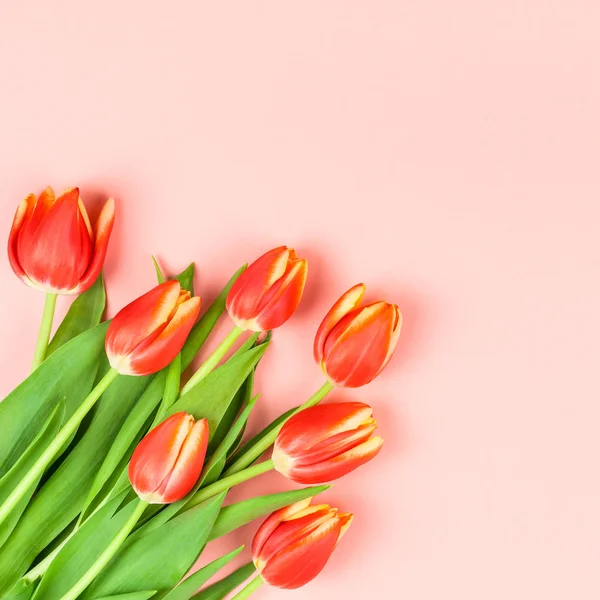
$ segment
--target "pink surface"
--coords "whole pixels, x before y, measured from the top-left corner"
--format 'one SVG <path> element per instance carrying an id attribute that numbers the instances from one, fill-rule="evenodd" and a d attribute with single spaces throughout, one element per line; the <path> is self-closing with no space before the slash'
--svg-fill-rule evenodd
<path id="1" fill-rule="evenodd" d="M 310 259 L 308 289 L 298 314 L 278 332 L 257 378 L 261 399 L 252 422 L 253 431 L 319 386 L 322 378 L 311 357 L 312 334 L 329 305 L 347 286 L 365 280 L 370 298 L 382 297 L 400 304 L 406 320 L 399 351 L 383 376 L 366 388 L 331 396 L 372 402 L 386 443 L 378 460 L 335 485 L 325 499 L 357 514 L 355 523 L 320 578 L 290 598 L 405 598 L 416 599 L 597 598 L 600 528 L 598 339 L 599 335 L 599 200 L 600 6 L 596 1 L 316 2 L 167 3 L 160 11 L 143 2 L 5 2 L 0 3 L 0 232 L 7 236 L 16 204 L 30 191 L 79 185 L 86 200 L 97 205 L 111 194 L 118 200 L 118 219 L 106 266 L 111 313 L 153 284 L 152 252 L 173 272 L 195 259 L 198 268 L 197 289 L 210 301 L 236 267 L 270 247 L 286 242 Z M 27 374 L 44 298 L 15 279 L 5 257 L 0 262 L 2 328 L 0 392 L 4 395 Z M 241 490 L 240 494 L 291 487 L 274 473 Z M 252 526 L 234 534 L 211 553 L 251 540 Z M 256 597 L 279 598 L 285 593 L 263 588 Z"/>

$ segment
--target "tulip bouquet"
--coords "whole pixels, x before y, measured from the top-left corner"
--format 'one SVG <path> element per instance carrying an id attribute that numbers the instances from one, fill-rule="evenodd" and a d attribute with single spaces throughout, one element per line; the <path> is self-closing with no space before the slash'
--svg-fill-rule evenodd
<path id="1" fill-rule="evenodd" d="M 246 598 L 264 583 L 284 589 L 298 588 L 313 579 L 323 568 L 352 521 L 352 514 L 312 501 L 327 485 L 375 457 L 382 446 L 371 407 L 360 402 L 320 403 L 334 387 L 354 388 L 367 384 L 380 373 L 392 356 L 402 326 L 398 306 L 380 301 L 362 304 L 365 285 L 352 287 L 333 306 L 315 333 L 314 357 L 326 380 L 311 398 L 287 411 L 252 439 L 245 439 L 245 428 L 256 400 L 253 391 L 254 372 L 270 344 L 272 332 L 292 317 L 301 300 L 307 277 L 307 261 L 285 246 L 273 249 L 234 274 L 216 300 L 200 316 L 202 301 L 193 291 L 194 266 L 167 280 L 155 261 L 158 285 L 120 310 L 110 322 L 103 321 L 105 297 L 102 269 L 115 216 L 114 201 L 107 201 L 93 229 L 77 189 L 69 189 L 57 198 L 50 187 L 39 196 L 29 195 L 18 207 L 8 242 L 9 261 L 16 275 L 28 285 L 47 294 L 31 374 L 0 403 L 0 598 L 7 600 L 150 600 L 221 600 L 247 582 L 234 598 Z M 241 552 L 241 547 L 189 574 L 208 542 L 264 516 L 252 543 L 252 561 L 207 587 L 202 586 Z M 289 480 L 310 486 L 226 504 L 229 489 L 273 469 Z M 223 312 L 228 312 L 233 329 L 182 386 L 182 378 Z M 59 295 L 78 295 L 52 337 L 54 310 Z M 245 339 L 233 353 L 233 344 L 246 331 Z"/>

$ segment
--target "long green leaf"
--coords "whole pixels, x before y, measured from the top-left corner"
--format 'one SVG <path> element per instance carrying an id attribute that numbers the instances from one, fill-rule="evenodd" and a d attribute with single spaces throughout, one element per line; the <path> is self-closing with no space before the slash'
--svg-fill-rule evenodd
<path id="1" fill-rule="evenodd" d="M 205 544 L 222 504 L 225 494 L 221 494 L 197 506 L 195 510 L 186 511 L 154 531 L 142 536 L 134 533 L 117 554 L 82 596 L 82 600 L 89 600 L 102 597 L 151 589 L 163 590 L 173 588 L 193 565 Z"/>
<path id="2" fill-rule="evenodd" d="M 156 594 L 157 590 L 146 590 L 148 591 L 143 591 L 117 595 L 105 597 L 97 600 L 147 600 Z"/>
<path id="3" fill-rule="evenodd" d="M 194 600 L 223 600 L 234 590 L 254 574 L 256 569 L 253 563 L 249 562 L 232 573 L 191 597 Z"/>
<path id="4" fill-rule="evenodd" d="M 89 329 L 96 326 L 101 322 L 106 303 L 106 297 L 102 272 L 91 287 L 76 298 L 71 305 L 68 311 L 53 337 L 48 347 L 46 358 L 67 342 Z"/>
<path id="5" fill-rule="evenodd" d="M 20 580 L 11 590 L 2 596 L 2 600 L 29 600 L 36 590 L 39 583 L 39 580 L 32 581 Z"/>
<path id="6" fill-rule="evenodd" d="M 24 475 L 36 461 L 59 430 L 64 420 L 65 405 L 64 400 L 58 404 L 41 430 L 30 446 L 23 454 L 11 469 L 0 479 L 0 505 L 6 499 L 19 483 Z M 14 528 L 30 500 L 39 482 L 39 478 L 36 483 L 21 500 L 8 517 L 0 526 L 0 546 L 4 543 Z"/>
<path id="7" fill-rule="evenodd" d="M 68 541 L 56 556 L 43 576 L 36 594 L 37 600 L 58 600 L 74 586 L 107 547 L 135 509 L 138 500 L 131 502 L 122 509 L 115 513 L 122 499 L 116 498 L 94 514 Z"/>
<path id="8" fill-rule="evenodd" d="M 322 485 L 261 496 L 226 506 L 220 512 L 209 537 L 209 541 L 216 539 L 256 519 L 294 503 L 317 495 L 328 489 L 329 485 Z"/>
<path id="9" fill-rule="evenodd" d="M 163 600 L 189 600 L 199 589 L 204 584 L 243 550 L 244 546 L 241 546 L 233 551 L 213 561 L 200 569 L 185 579 L 177 586 L 164 596 Z"/>
<path id="10" fill-rule="evenodd" d="M 69 417 L 88 394 L 96 376 L 98 361 L 104 352 L 104 340 L 106 325 L 102 324 L 80 335 L 60 348 L 5 398 L 0 404 L 0 476 L 4 475 L 14 464 L 36 436 L 42 426 L 46 421 L 60 399 L 65 398 L 65 418 Z"/>
<path id="11" fill-rule="evenodd" d="M 196 419 L 207 418 L 212 436 L 217 429 L 223 417 L 226 413 L 237 392 L 263 355 L 269 344 L 264 344 L 240 354 L 236 354 L 228 361 L 213 371 L 185 394 L 170 408 L 169 415 L 183 410 L 193 415 Z"/>

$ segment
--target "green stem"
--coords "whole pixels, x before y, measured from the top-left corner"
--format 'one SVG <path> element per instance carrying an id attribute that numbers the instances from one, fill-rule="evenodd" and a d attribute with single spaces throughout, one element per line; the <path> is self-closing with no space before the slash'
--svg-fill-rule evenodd
<path id="1" fill-rule="evenodd" d="M 119 373 L 111 368 L 81 404 L 43 452 L 0 507 L 0 525 L 4 522 L 10 513 L 31 487 L 35 484 L 75 431 L 81 422 Z"/>
<path id="2" fill-rule="evenodd" d="M 32 372 L 39 367 L 45 358 L 50 338 L 50 337 L 57 298 L 57 294 L 47 293 L 46 295 L 44 308 L 37 341 L 31 370 Z"/>
<path id="3" fill-rule="evenodd" d="M 242 600 L 247 598 L 263 584 L 262 578 L 258 575 L 253 579 L 239 592 L 231 600 Z"/>
<path id="4" fill-rule="evenodd" d="M 244 330 L 236 326 L 235 326 L 223 341 L 215 350 L 211 355 L 193 375 L 183 388 L 181 392 L 181 396 L 186 393 L 211 372 L 219 363 Z"/>
<path id="5" fill-rule="evenodd" d="M 186 507 L 188 509 L 231 488 L 232 487 L 273 469 L 274 465 L 273 461 L 270 459 L 258 464 L 219 480 L 206 487 L 199 490 L 190 500 Z"/>
<path id="6" fill-rule="evenodd" d="M 275 441 L 279 432 L 287 420 L 299 412 L 307 408 L 317 405 L 328 393 L 334 389 L 334 385 L 327 381 L 321 387 L 317 392 L 296 410 L 288 419 L 272 430 L 266 435 L 247 452 L 231 465 L 223 474 L 227 476 L 237 473 L 245 469 L 260 457 Z"/>
<path id="7" fill-rule="evenodd" d="M 140 500 L 131 515 L 110 543 L 91 566 L 73 587 L 62 596 L 61 600 L 75 600 L 93 581 L 102 570 L 116 554 L 130 533 L 133 529 L 147 506 L 146 502 Z"/>

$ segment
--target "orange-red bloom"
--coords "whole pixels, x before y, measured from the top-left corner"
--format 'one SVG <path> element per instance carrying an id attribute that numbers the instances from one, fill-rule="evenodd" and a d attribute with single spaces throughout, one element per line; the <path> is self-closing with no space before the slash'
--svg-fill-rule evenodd
<path id="1" fill-rule="evenodd" d="M 384 440 L 379 436 L 371 437 L 376 429 L 372 408 L 365 404 L 357 402 L 346 402 L 320 405 L 303 410 L 290 418 L 279 433 L 275 443 L 272 457 L 276 470 L 288 478 L 298 483 L 307 484 L 323 483 L 337 479 L 352 471 L 376 456 L 381 448 Z"/>
<path id="2" fill-rule="evenodd" d="M 107 331 L 105 346 L 111 367 L 124 375 L 148 375 L 156 372 L 168 365 L 181 350 L 199 314 L 201 303 L 201 297 L 191 297 L 189 292 L 182 289 L 178 281 L 170 280 L 157 286 L 125 307 L 114 317 Z"/>
<path id="3" fill-rule="evenodd" d="M 307 261 L 296 257 L 295 250 L 282 246 L 267 252 L 248 267 L 238 278 L 228 294 L 226 306 L 230 316 L 237 326 L 244 330 L 265 331 L 279 327 L 289 319 L 295 311 L 301 299 L 307 276 Z"/>
<path id="4" fill-rule="evenodd" d="M 294 589 L 306 584 L 314 578 L 322 571 L 339 541 L 350 525 L 354 515 L 347 513 L 342 514 L 328 505 L 318 505 L 310 506 L 310 499 L 306 499 L 271 514 L 258 530 L 254 538 L 252 548 L 253 561 L 263 580 L 272 586 L 288 589 Z"/>
<path id="5" fill-rule="evenodd" d="M 314 345 L 314 355 L 330 382 L 339 387 L 359 387 L 368 383 L 380 373 L 389 361 L 397 344 L 402 324 L 402 316 L 397 306 L 380 300 L 360 307 L 366 288 L 364 284 L 358 284 L 346 292 L 334 305 L 325 317 L 316 334 Z"/>
<path id="6" fill-rule="evenodd" d="M 85 207 L 80 197 L 78 188 L 69 189 L 56 198 L 53 189 L 48 186 L 38 198 L 32 193 L 23 200 L 16 211 L 8 242 L 9 261 L 14 272 L 25 284 L 48 293 L 67 294 L 78 294 L 90 287 L 99 275 L 103 265 L 114 220 L 114 201 L 110 198 L 102 209 L 94 231 L 91 226 Z"/>
<path id="7" fill-rule="evenodd" d="M 196 483 L 201 473 L 207 449 L 209 434 L 208 419 L 202 419 L 194 423 L 194 417 L 184 412 L 179 412 L 166 419 L 143 438 L 136 448 L 129 463 L 128 473 L 131 484 L 140 498 L 148 503 L 161 504 L 176 502 L 188 494 Z"/>

